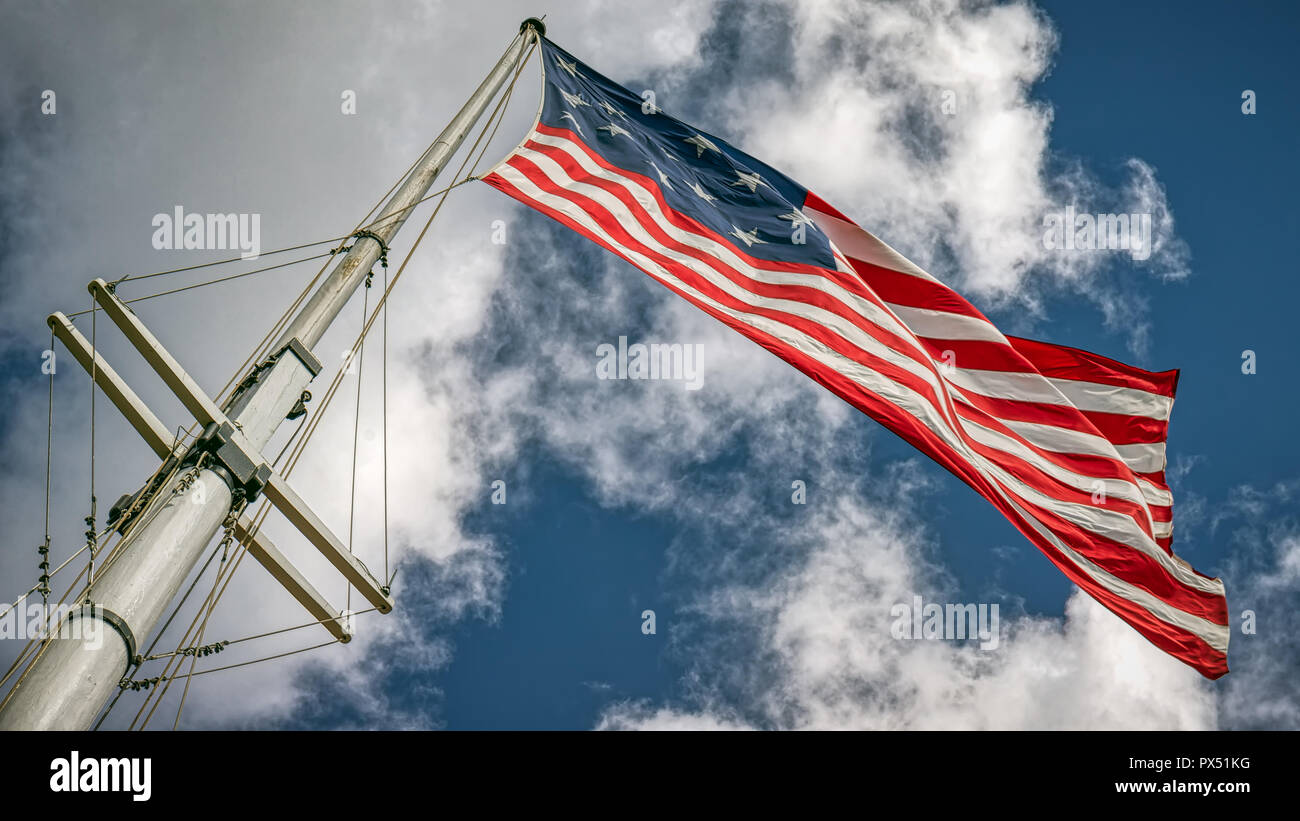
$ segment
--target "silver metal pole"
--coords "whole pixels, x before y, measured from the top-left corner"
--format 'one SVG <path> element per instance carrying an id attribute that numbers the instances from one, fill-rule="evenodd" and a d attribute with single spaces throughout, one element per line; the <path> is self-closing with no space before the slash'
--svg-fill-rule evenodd
<path id="1" fill-rule="evenodd" d="M 463 107 L 430 147 L 405 182 L 392 196 L 374 223 L 373 231 L 387 245 L 414 210 L 412 206 L 424 197 L 435 179 L 461 144 L 488 103 L 496 94 L 515 67 L 525 48 L 532 41 L 534 22 L 529 19 L 521 29 L 521 33 Z M 332 321 L 372 269 L 382 252 L 381 244 L 370 237 L 357 239 L 351 250 L 329 275 L 277 341 L 276 349 L 288 344 L 295 337 L 309 349 L 316 345 Z"/>
<path id="2" fill-rule="evenodd" d="M 96 581 L 89 597 L 96 607 L 75 620 L 86 623 L 73 637 L 51 640 L 0 711 L 0 729 L 88 729 L 128 669 L 131 654 L 143 653 L 142 643 L 150 634 L 230 512 L 238 482 L 221 463 L 209 467 L 184 469 L 157 491 L 158 509 L 138 525 L 130 543 Z M 274 347 L 272 356 L 254 371 L 253 380 L 236 393 L 224 410 L 255 448 L 263 448 L 298 402 L 303 390 L 321 369 L 311 350 L 380 257 L 381 244 L 370 238 L 358 239 L 345 257 L 335 266 Z M 414 203 L 421 200 L 536 37 L 545 31 L 540 22 L 529 18 L 489 74 L 386 204 L 373 230 L 386 245 L 405 222 Z"/>

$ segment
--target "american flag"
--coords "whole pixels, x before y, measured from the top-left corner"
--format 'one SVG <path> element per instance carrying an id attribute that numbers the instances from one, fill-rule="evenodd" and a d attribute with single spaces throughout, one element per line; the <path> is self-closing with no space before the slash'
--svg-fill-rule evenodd
<path id="1" fill-rule="evenodd" d="M 538 119 L 525 141 L 483 180 L 617 254 L 702 310 L 766 348 L 933 458 L 991 502 L 1066 576 L 1161 649 L 1213 679 L 1225 675 L 1229 627 L 1223 583 L 1196 571 L 1172 552 L 1172 498 L 1165 476 L 1165 440 L 1179 372 L 1150 372 L 1075 348 L 1005 336 L 969 302 L 796 182 L 717 137 L 680 122 L 543 38 L 544 99 Z"/>

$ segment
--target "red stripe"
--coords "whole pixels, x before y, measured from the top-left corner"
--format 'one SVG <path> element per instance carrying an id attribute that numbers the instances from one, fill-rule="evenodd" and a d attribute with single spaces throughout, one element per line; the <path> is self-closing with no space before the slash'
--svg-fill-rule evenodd
<path id="1" fill-rule="evenodd" d="M 1136 477 L 1148 482 L 1157 488 L 1168 491 L 1170 489 L 1166 481 L 1164 469 L 1159 471 L 1144 473 L 1134 473 Z"/>
<path id="2" fill-rule="evenodd" d="M 890 269 L 846 255 L 853 268 L 874 291 L 887 303 L 947 312 L 987 320 L 981 312 L 951 289 L 939 282 Z"/>
<path id="3" fill-rule="evenodd" d="M 1161 372 L 1150 372 L 1094 353 L 1071 347 L 1008 336 L 1008 341 L 1044 375 L 1055 378 L 1086 381 L 1120 387 L 1128 387 L 1153 393 L 1172 399 L 1175 395 L 1179 373 L 1177 369 Z"/>
<path id="4" fill-rule="evenodd" d="M 821 212 L 835 217 L 847 223 L 857 225 L 853 221 L 816 195 L 809 191 L 805 198 L 804 207 L 811 208 Z"/>
<path id="5" fill-rule="evenodd" d="M 1123 414 L 1089 410 L 1081 412 L 1106 439 L 1115 445 L 1138 444 L 1160 444 L 1166 441 L 1168 429 L 1168 422 L 1143 416 L 1132 416 Z"/>

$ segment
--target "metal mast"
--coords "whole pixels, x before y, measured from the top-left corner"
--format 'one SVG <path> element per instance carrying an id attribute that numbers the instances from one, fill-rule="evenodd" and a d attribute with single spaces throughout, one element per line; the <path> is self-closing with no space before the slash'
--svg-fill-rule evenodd
<path id="1" fill-rule="evenodd" d="M 290 324 L 264 360 L 224 407 L 218 409 L 100 279 L 89 287 L 104 310 L 206 429 L 201 441 L 212 457 L 203 465 L 180 471 L 156 493 L 167 502 L 134 532 L 132 544 L 95 579 L 91 595 L 94 606 L 82 609 L 78 618 L 98 620 L 78 638 L 51 640 L 0 711 L 0 729 L 88 729 L 138 652 L 136 643 L 150 635 L 218 530 L 222 528 L 237 498 L 263 493 L 295 523 L 376 608 L 385 613 L 393 608 L 387 589 L 369 575 L 261 457 L 261 452 L 322 367 L 311 351 L 372 268 L 526 52 L 545 27 L 530 17 L 497 63 L 385 205 L 372 232 L 356 238 L 350 251 L 337 263 Z M 110 398 L 160 455 L 170 455 L 172 444 L 166 430 L 59 313 L 49 323 L 82 364 L 96 362 L 96 378 Z M 248 549 L 315 613 L 339 616 L 264 538 Z M 327 625 L 342 641 L 351 638 L 345 627 Z"/>

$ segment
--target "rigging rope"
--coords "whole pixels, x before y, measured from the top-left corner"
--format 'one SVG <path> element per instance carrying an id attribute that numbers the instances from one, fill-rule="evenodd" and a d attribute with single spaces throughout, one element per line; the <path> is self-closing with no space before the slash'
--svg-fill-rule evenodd
<path id="1" fill-rule="evenodd" d="M 125 275 L 111 283 L 111 289 L 115 289 L 120 284 L 183 272 L 235 263 L 246 260 L 243 256 L 233 258 L 140 275 Z M 259 258 L 321 245 L 337 243 L 348 238 L 344 236 L 316 241 L 259 253 Z"/>
<path id="2" fill-rule="evenodd" d="M 337 249 L 331 251 L 283 263 L 223 277 L 213 279 L 148 295 L 137 297 L 122 301 L 126 304 L 130 304 L 222 283 L 261 273 L 327 257 L 332 257 L 337 253 Z"/>
<path id="3" fill-rule="evenodd" d="M 231 645 L 282 634 L 305 628 L 343 620 L 341 615 L 324 619 L 319 619 L 292 626 L 231 640 L 223 640 L 210 645 L 206 645 L 210 652 L 220 652 L 216 647 L 224 648 Z M 142 661 L 158 660 L 177 654 L 173 652 L 149 655 L 142 657 Z M 180 651 L 180 655 L 193 655 L 196 650 L 202 650 L 203 648 L 188 647 Z M 377 611 L 376 607 L 349 614 L 350 617 Z M 210 653 L 199 653 L 204 656 Z"/>
<path id="4" fill-rule="evenodd" d="M 357 455 L 359 435 L 359 426 L 365 351 L 364 342 L 358 354 L 356 399 L 355 399 L 351 473 L 350 501 L 348 523 L 348 549 L 350 554 L 354 553 L 354 536 L 357 466 Z M 364 286 L 363 306 L 361 313 L 363 330 L 368 311 L 369 296 L 373 277 L 373 270 L 367 274 Z M 352 583 L 347 584 L 345 609 L 351 610 L 351 601 Z M 387 270 L 386 245 L 383 259 L 383 268 Z"/>
<path id="5" fill-rule="evenodd" d="M 191 670 L 188 674 L 169 676 L 164 674 L 147 679 L 139 680 L 133 680 L 123 679 L 119 684 L 120 692 L 124 692 L 128 689 L 135 691 L 142 690 L 149 690 L 152 686 L 157 693 L 157 685 L 166 682 L 161 692 L 165 693 L 166 688 L 172 681 L 183 679 L 188 680 L 197 676 L 248 666 L 306 652 L 339 643 L 338 638 L 329 641 L 307 647 L 301 648 L 247 661 L 195 672 L 192 665 Z"/>
<path id="6" fill-rule="evenodd" d="M 275 264 L 232 275 L 212 279 L 189 285 L 129 299 L 122 300 L 125 305 L 216 284 L 294 265 L 326 257 L 331 257 L 338 253 L 339 249 L 333 249 L 327 252 L 297 259 L 289 262 Z M 69 319 L 74 319 L 88 313 L 92 313 L 90 309 L 67 315 Z M 160 274 L 149 275 L 156 276 Z"/>
<path id="7" fill-rule="evenodd" d="M 115 530 L 119 529 L 119 523 L 128 519 L 133 516 L 134 512 L 145 499 L 143 495 L 136 498 L 118 520 L 112 524 L 108 524 L 97 534 L 101 538 L 108 536 Z M 119 549 L 124 541 L 138 528 L 137 522 L 132 522 L 130 527 L 122 532 L 122 538 L 113 546 L 108 559 L 101 573 L 101 577 L 119 554 Z M 83 552 L 87 551 L 88 545 L 84 544 L 79 549 L 48 574 L 51 579 L 70 564 Z M 16 608 L 30 595 L 40 589 L 39 583 L 21 595 L 4 611 L 0 613 L 1 618 L 12 610 Z M 0 679 L 0 686 L 4 683 L 36 640 L 37 637 L 33 637 L 4 677 Z M 168 466 L 168 462 L 164 461 L 155 470 L 154 474 L 145 482 L 144 486 L 149 487 L 154 483 L 164 468 Z M 75 585 L 85 573 L 84 567 L 71 584 Z M 155 509 L 147 518 L 143 518 L 139 521 L 146 522 L 158 514 Z M 58 604 L 63 602 L 72 591 L 70 586 Z M 168 481 L 176 470 L 174 465 L 168 476 Z"/>
<path id="8" fill-rule="evenodd" d="M 57 363 L 55 356 L 55 335 L 51 327 L 49 348 L 50 356 L 49 365 L 47 427 L 47 441 L 44 492 L 44 542 L 38 549 L 40 573 L 37 588 L 41 592 L 43 617 L 42 623 L 48 626 L 48 599 L 50 591 L 49 554 L 51 544 L 50 527 L 50 513 L 52 458 L 54 390 L 54 379 Z"/>
<path id="9" fill-rule="evenodd" d="M 97 546 L 95 526 L 97 514 L 96 510 L 95 471 L 97 368 L 97 304 L 92 295 L 92 319 L 90 387 L 91 391 L 90 404 L 90 509 L 85 521 L 87 529 L 85 533 L 89 550 L 88 565 L 88 581 L 93 584 L 94 577 L 94 563 Z"/>
<path id="10" fill-rule="evenodd" d="M 389 545 L 388 485 L 387 377 L 388 343 L 387 301 L 382 304 L 383 326 L 381 362 L 382 368 L 382 387 L 381 391 L 382 401 L 381 419 L 382 437 L 383 539 L 385 592 L 388 593 Z M 388 270 L 386 265 L 383 270 L 385 290 L 388 285 Z"/>
<path id="11" fill-rule="evenodd" d="M 172 730 L 178 729 L 179 723 L 188 694 L 190 683 L 188 676 L 178 706 Z M 216 605 L 216 601 L 214 599 L 209 606 L 195 641 L 195 645 L 199 645 L 203 639 L 208 621 Z M 223 566 L 227 559 L 227 552 L 231 536 L 232 528 L 228 527 L 221 543 Z M 191 649 L 195 651 L 190 657 L 190 674 L 192 675 L 199 656 L 198 647 L 192 645 L 187 651 Z M 155 706 L 161 704 L 162 698 L 166 691 L 165 687 Z M 232 515 L 237 515 L 237 509 L 232 507 Z M 178 648 L 178 654 L 184 655 L 183 649 Z M 141 726 L 142 730 L 147 723 L 148 717 Z M 150 717 L 154 714 L 151 709 Z"/>

